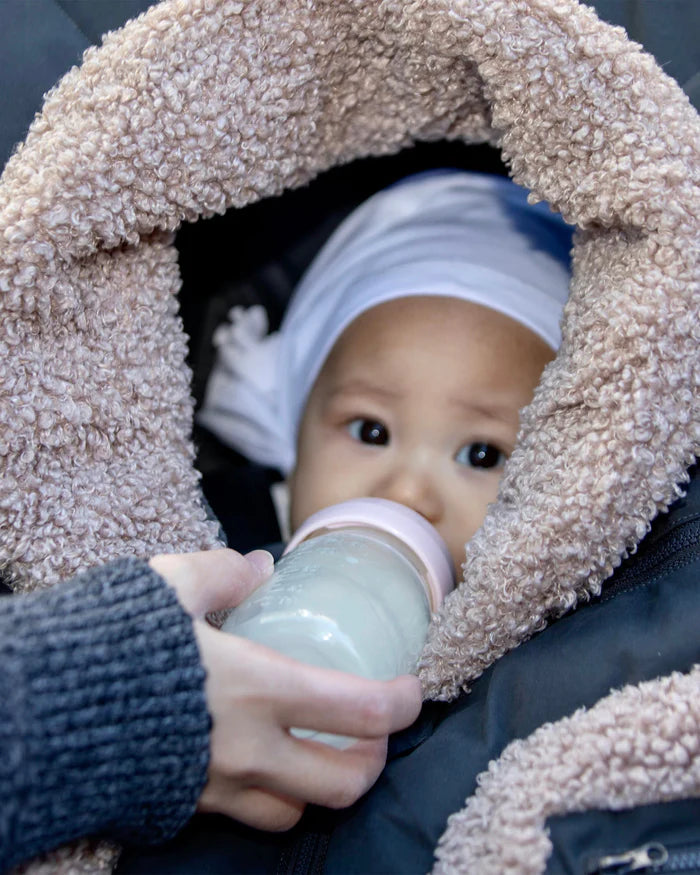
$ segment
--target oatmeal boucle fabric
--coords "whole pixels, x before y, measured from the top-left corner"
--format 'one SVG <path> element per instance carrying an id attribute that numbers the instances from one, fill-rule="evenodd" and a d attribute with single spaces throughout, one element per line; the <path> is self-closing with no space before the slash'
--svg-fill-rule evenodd
<path id="1" fill-rule="evenodd" d="M 583 709 L 557 723 L 544 725 L 525 740 L 512 742 L 480 778 L 479 786 L 463 811 L 451 816 L 437 850 L 438 863 L 434 870 L 435 875 L 446 875 L 455 871 L 483 875 L 536 875 L 544 870 L 552 846 L 543 825 L 550 815 L 593 809 L 619 810 L 645 804 L 653 793 L 655 800 L 668 801 L 697 795 L 700 784 L 700 758 L 697 741 L 697 728 L 700 717 L 700 667 L 687 675 L 675 673 L 661 681 L 631 686 L 614 693 L 589 710 Z"/>
<path id="2" fill-rule="evenodd" d="M 565 311 L 562 348 L 542 378 L 495 505 L 466 552 L 465 579 L 435 621 L 420 671 L 427 696 L 449 699 L 507 650 L 592 592 L 643 536 L 652 517 L 671 503 L 700 444 L 698 244 L 700 126 L 686 96 L 641 49 L 574 0 L 387 0 L 358 3 L 351 0 L 167 0 L 104 40 L 53 91 L 0 180 L 0 504 L 1 558 L 19 590 L 47 586 L 84 567 L 122 554 L 213 547 L 217 533 L 200 504 L 190 436 L 192 405 L 175 295 L 180 285 L 171 234 L 180 224 L 298 186 L 324 169 L 359 156 L 393 152 L 420 139 L 458 138 L 498 145 L 515 179 L 577 226 L 571 295 Z"/>

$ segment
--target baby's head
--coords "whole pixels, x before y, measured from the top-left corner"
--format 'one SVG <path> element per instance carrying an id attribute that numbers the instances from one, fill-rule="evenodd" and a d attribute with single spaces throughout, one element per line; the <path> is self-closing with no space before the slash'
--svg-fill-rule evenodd
<path id="1" fill-rule="evenodd" d="M 220 354 L 201 420 L 252 459 L 281 469 L 288 479 L 292 531 L 314 511 L 348 498 L 370 496 L 389 498 L 413 508 L 430 521 L 444 537 L 457 567 L 464 559 L 464 543 L 475 533 L 496 493 L 503 465 L 515 445 L 520 409 L 530 401 L 542 371 L 558 347 L 561 310 L 567 295 L 570 229 L 545 207 L 528 206 L 525 192 L 504 179 L 459 171 L 416 176 L 372 197 L 345 220 L 322 249 L 296 291 L 279 332 L 260 339 L 265 326 L 258 311 L 235 314 L 234 323 L 219 335 Z"/>
<path id="2" fill-rule="evenodd" d="M 341 335 L 323 366 L 306 403 L 299 428 L 296 463 L 289 478 L 292 531 L 314 511 L 351 497 L 374 496 L 393 500 L 413 508 L 434 525 L 446 541 L 457 567 L 464 560 L 464 545 L 481 524 L 488 504 L 495 500 L 502 468 L 516 441 L 519 410 L 529 402 L 544 366 L 554 355 L 550 347 L 529 329 L 499 312 L 460 299 L 444 297 L 406 297 L 385 302 L 360 315 Z"/>

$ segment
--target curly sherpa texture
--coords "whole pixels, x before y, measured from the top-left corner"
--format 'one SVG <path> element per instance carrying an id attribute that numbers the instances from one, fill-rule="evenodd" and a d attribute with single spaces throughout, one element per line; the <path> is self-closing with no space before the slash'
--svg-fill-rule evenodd
<path id="1" fill-rule="evenodd" d="M 69 846 L 62 846 L 34 860 L 15 867 L 11 870 L 11 875 L 108 875 L 112 872 L 120 850 L 118 845 L 110 842 L 91 839 L 83 839 Z"/>
<path id="2" fill-rule="evenodd" d="M 598 590 L 601 582 L 642 537 L 654 515 L 672 501 L 700 444 L 698 245 L 700 122 L 681 89 L 620 29 L 601 23 L 592 11 L 572 0 L 165 0 L 91 50 L 54 90 L 0 179 L 0 518 L 1 564 L 9 568 L 19 589 L 46 586 L 87 566 L 122 554 L 213 547 L 217 530 L 202 510 L 190 436 L 192 405 L 176 299 L 180 281 L 171 236 L 180 224 L 301 185 L 324 169 L 360 156 L 393 152 L 418 140 L 450 138 L 499 145 L 515 179 L 580 227 L 574 244 L 574 274 L 561 351 L 546 372 L 528 410 L 497 501 L 467 551 L 464 582 L 447 602 L 433 627 L 420 670 L 427 695 L 449 699 L 494 660 L 578 600 Z"/>
<path id="3" fill-rule="evenodd" d="M 545 870 L 551 847 L 544 821 L 553 815 L 599 808 L 617 810 L 700 795 L 700 670 L 700 665 L 688 674 L 677 674 L 614 692 L 589 710 L 583 709 L 560 721 L 540 727 L 529 738 L 512 742 L 478 779 L 478 788 L 463 811 L 450 817 L 447 830 L 436 849 L 435 875 L 537 875 Z"/>
<path id="4" fill-rule="evenodd" d="M 517 179 L 582 228 L 575 245 L 574 276 L 561 353 L 542 379 L 494 509 L 469 547 L 465 584 L 448 600 L 427 647 L 421 673 L 428 695 L 448 698 L 498 656 L 598 584 L 640 538 L 654 513 L 669 504 L 700 441 L 697 288 L 698 118 L 681 91 L 638 46 L 571 0 L 380 3 L 321 2 L 239 3 L 229 0 L 187 0 L 160 4 L 104 41 L 50 93 L 24 144 L 9 162 L 0 185 L 1 392 L 3 556 L 21 587 L 43 584 L 120 553 L 214 546 L 216 534 L 199 503 L 189 435 L 192 414 L 183 338 L 176 314 L 177 268 L 169 234 L 181 224 L 300 184 L 324 168 L 360 155 L 392 151 L 421 138 L 458 137 L 499 143 Z"/>

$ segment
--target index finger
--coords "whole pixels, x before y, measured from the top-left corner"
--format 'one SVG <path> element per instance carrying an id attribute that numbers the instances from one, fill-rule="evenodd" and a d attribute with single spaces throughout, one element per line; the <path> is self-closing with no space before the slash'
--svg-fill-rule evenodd
<path id="1" fill-rule="evenodd" d="M 375 681 L 339 671 L 318 668 L 289 660 L 295 668 L 280 696 L 278 707 L 278 717 L 285 725 L 364 738 L 382 737 L 411 725 L 420 713 L 422 701 L 420 680 L 413 675 L 404 675 L 389 681 Z"/>
<path id="2" fill-rule="evenodd" d="M 160 554 L 152 557 L 149 564 L 158 573 L 175 589 L 184 608 L 195 617 L 202 616 L 207 612 L 229 608 L 237 604 L 266 579 L 272 571 L 273 561 L 269 553 L 258 550 L 245 556 L 231 549 L 217 549 L 181 554 Z"/>

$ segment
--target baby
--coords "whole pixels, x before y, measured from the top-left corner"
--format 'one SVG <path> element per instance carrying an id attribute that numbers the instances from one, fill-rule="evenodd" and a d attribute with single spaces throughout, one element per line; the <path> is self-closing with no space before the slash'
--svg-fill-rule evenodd
<path id="1" fill-rule="evenodd" d="M 495 500 L 502 469 L 517 440 L 520 409 L 530 401 L 542 371 L 558 347 L 560 314 L 568 293 L 570 228 L 544 205 L 529 206 L 525 192 L 507 179 L 458 171 L 435 171 L 411 177 L 371 197 L 343 222 L 321 250 L 297 288 L 279 331 L 266 336 L 267 324 L 263 308 L 233 309 L 232 322 L 217 332 L 218 356 L 199 420 L 223 440 L 253 460 L 283 471 L 289 490 L 288 522 L 293 530 L 314 511 L 351 497 L 385 497 L 409 506 L 429 520 L 445 539 L 457 568 L 463 562 L 465 544 L 480 526 L 489 503 Z"/>

